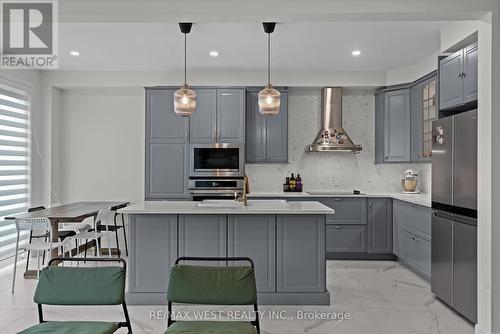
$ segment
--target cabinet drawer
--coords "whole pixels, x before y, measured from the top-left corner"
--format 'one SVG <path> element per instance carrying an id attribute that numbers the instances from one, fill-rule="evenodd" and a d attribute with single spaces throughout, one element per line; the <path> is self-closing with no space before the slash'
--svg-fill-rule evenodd
<path id="1" fill-rule="evenodd" d="M 345 225 L 335 225 L 326 225 L 326 252 L 366 252 L 366 225 L 353 225 L 349 224 Z"/>
<path id="2" fill-rule="evenodd" d="M 415 270 L 425 277 L 425 278 L 429 279 L 431 274 L 431 243 L 428 241 L 408 231 L 403 229 L 401 232 L 401 238 L 402 238 L 400 246 L 401 258 Z"/>
<path id="3" fill-rule="evenodd" d="M 404 202 L 400 202 L 404 207 L 404 215 L 402 223 L 402 228 L 412 232 L 429 241 L 431 241 L 431 208 L 409 203 Z"/>
<path id="4" fill-rule="evenodd" d="M 340 197 L 335 198 L 320 198 L 316 200 L 331 208 L 335 210 L 335 215 L 327 215 L 326 222 L 328 224 L 348 224 L 363 225 L 367 223 L 367 205 L 366 198 L 358 198 Z"/>

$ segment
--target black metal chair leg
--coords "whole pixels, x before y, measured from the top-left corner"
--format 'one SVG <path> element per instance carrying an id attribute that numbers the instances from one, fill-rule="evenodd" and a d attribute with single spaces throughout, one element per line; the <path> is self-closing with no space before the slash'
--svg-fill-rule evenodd
<path id="1" fill-rule="evenodd" d="M 127 258 L 128 256 L 128 247 L 127 240 L 126 229 L 125 225 L 124 218 L 123 214 L 121 214 L 122 225 L 124 237 L 124 241 L 126 253 Z"/>
<path id="2" fill-rule="evenodd" d="M 45 261 L 46 252 L 44 251 L 43 250 L 42 261 L 42 265 L 44 265 Z M 48 237 L 47 236 L 44 238 L 44 242 L 47 242 Z"/>
<path id="3" fill-rule="evenodd" d="M 30 255 L 30 250 L 28 250 L 27 253 L 27 257 L 26 270 L 25 269 L 26 273 L 28 270 Z M 33 231 L 30 231 L 29 242 L 30 245 L 32 241 Z"/>
<path id="4" fill-rule="evenodd" d="M 87 241 L 89 240 L 85 239 L 85 243 L 84 258 L 88 257 L 87 256 Z M 83 262 L 86 263 L 86 261 Z"/>
<path id="5" fill-rule="evenodd" d="M 116 247 L 118 251 L 118 258 L 120 255 L 120 251 L 118 235 L 118 230 L 116 218 L 117 217 L 117 213 L 115 213 L 114 218 L 115 234 Z M 110 256 L 111 258 L 111 253 Z"/>

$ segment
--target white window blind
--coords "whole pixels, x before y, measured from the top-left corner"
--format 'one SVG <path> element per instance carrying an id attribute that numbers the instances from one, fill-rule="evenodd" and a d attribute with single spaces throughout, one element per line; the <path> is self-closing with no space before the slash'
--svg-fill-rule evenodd
<path id="1" fill-rule="evenodd" d="M 4 217 L 27 211 L 29 204 L 29 127 L 30 93 L 26 90 L 5 81 L 0 81 L 0 260 L 14 255 L 17 231 L 13 220 L 4 220 Z M 25 242 L 28 234 L 24 233 L 22 242 Z"/>

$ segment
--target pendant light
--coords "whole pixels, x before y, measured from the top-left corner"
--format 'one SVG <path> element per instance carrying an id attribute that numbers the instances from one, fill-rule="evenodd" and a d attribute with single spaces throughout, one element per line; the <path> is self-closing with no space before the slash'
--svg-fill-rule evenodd
<path id="1" fill-rule="evenodd" d="M 191 32 L 192 23 L 179 23 L 180 30 L 184 35 L 184 82 L 183 86 L 174 93 L 174 112 L 179 116 L 186 117 L 190 116 L 194 113 L 196 106 L 196 93 L 191 89 L 189 87 L 186 82 L 186 71 L 187 66 L 186 63 L 187 55 L 186 57 L 187 42 L 186 44 L 187 34 Z"/>
<path id="2" fill-rule="evenodd" d="M 259 112 L 266 117 L 270 117 L 278 115 L 280 108 L 280 92 L 272 87 L 271 83 L 270 72 L 270 46 L 271 48 L 270 39 L 270 34 L 274 31 L 276 24 L 275 22 L 264 22 L 263 24 L 265 33 L 267 33 L 268 41 L 267 45 L 268 49 L 268 56 L 267 69 L 268 81 L 266 87 L 258 93 L 258 100 Z"/>

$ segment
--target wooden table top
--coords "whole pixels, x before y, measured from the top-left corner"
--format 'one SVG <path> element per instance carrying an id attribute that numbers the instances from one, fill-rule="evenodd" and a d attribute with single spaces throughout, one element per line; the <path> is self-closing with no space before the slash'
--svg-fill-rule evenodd
<path id="1" fill-rule="evenodd" d="M 5 219 L 26 218 L 46 217 L 52 220 L 56 220 L 60 222 L 68 221 L 75 222 L 97 215 L 100 210 L 108 208 L 114 211 L 128 205 L 128 202 L 74 202 L 76 203 L 67 204 L 42 210 L 21 214 L 14 216 L 5 217 Z"/>

